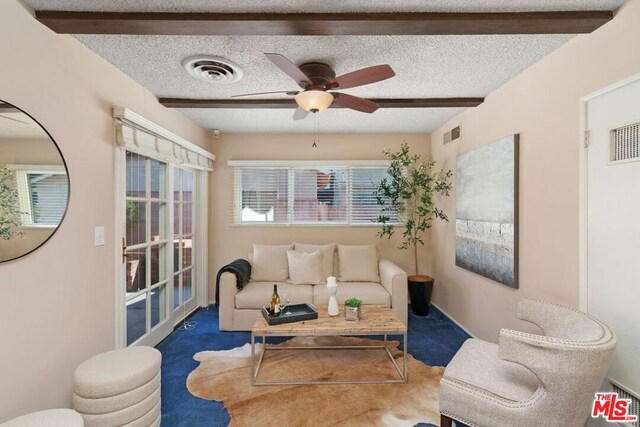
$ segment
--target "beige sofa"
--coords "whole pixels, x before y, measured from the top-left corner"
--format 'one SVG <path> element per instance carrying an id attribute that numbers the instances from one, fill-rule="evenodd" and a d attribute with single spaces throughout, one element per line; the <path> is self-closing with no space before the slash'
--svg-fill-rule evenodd
<path id="1" fill-rule="evenodd" d="M 278 280 L 253 280 L 257 267 L 253 256 L 249 256 L 253 268 L 252 279 L 241 290 L 237 289 L 235 275 L 226 271 L 220 276 L 219 305 L 219 329 L 226 331 L 247 331 L 251 329 L 263 306 L 267 304 L 273 291 L 273 285 L 277 283 L 279 295 L 287 294 L 291 298 L 293 303 L 311 302 L 315 305 L 327 305 L 329 297 L 325 284 L 292 284 L 281 275 Z M 371 263 L 358 257 L 351 263 L 358 263 L 359 268 L 365 267 L 375 271 L 360 271 L 361 277 L 379 277 L 379 280 L 353 281 L 340 281 L 347 276 L 343 265 L 342 276 L 339 262 L 342 254 L 352 248 L 363 248 L 363 246 L 322 245 L 335 247 L 336 249 L 326 248 L 324 255 L 325 276 L 331 274 L 338 278 L 337 300 L 342 305 L 347 298 L 355 297 L 362 300 L 365 305 L 380 305 L 392 308 L 403 323 L 407 324 L 407 273 L 389 260 L 376 258 Z M 308 253 L 313 245 L 294 244 L 295 251 L 305 246 Z M 254 245 L 254 253 L 258 245 Z"/>

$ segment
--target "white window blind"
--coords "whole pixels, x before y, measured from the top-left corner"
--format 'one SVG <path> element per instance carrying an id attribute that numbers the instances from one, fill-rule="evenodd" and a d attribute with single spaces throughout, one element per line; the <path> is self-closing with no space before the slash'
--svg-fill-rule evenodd
<path id="1" fill-rule="evenodd" d="M 372 168 L 353 168 L 350 170 L 351 174 L 351 219 L 353 223 L 369 223 L 376 218 L 382 213 L 381 206 L 377 204 L 377 199 L 375 193 L 377 187 L 382 180 L 389 177 L 386 169 L 370 167 Z M 391 222 L 397 222 L 397 214 L 393 212 L 385 212 L 385 214 L 391 218 Z"/>
<path id="2" fill-rule="evenodd" d="M 116 122 L 116 140 L 118 144 L 130 151 L 164 161 L 177 163 L 184 166 L 199 170 L 212 171 L 215 156 L 202 148 L 176 135 L 127 109 L 114 109 L 114 115 Z"/>
<path id="3" fill-rule="evenodd" d="M 66 211 L 69 189 L 69 181 L 64 167 L 60 166 L 25 165 L 10 165 L 15 170 L 20 208 L 22 215 L 22 225 L 27 226 L 33 226 L 54 227 L 58 226 Z"/>
<path id="4" fill-rule="evenodd" d="M 386 176 L 387 162 L 337 162 L 333 164 L 325 162 L 290 162 L 289 167 L 282 162 L 256 162 L 248 161 L 238 162 L 230 161 L 229 165 L 234 168 L 233 203 L 231 207 L 231 222 L 235 224 L 311 225 L 346 225 L 350 224 L 373 225 L 380 212 L 380 207 L 376 204 L 375 189 L 381 180 Z"/>
<path id="5" fill-rule="evenodd" d="M 266 222 L 273 223 L 286 223 L 289 209 L 288 190 L 288 171 L 283 168 L 258 168 L 236 168 L 234 172 L 234 203 L 235 208 L 233 222 L 238 223 Z"/>

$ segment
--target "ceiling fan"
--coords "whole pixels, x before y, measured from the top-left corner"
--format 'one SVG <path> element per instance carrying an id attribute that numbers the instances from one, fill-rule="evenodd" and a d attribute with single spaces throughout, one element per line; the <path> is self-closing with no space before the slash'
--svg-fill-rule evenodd
<path id="1" fill-rule="evenodd" d="M 310 62 L 297 66 L 281 54 L 273 53 L 265 53 L 266 57 L 281 70 L 294 79 L 303 90 L 299 91 L 280 91 L 245 94 L 232 96 L 239 97 L 283 93 L 295 97 L 298 107 L 293 117 L 294 120 L 300 120 L 305 118 L 309 112 L 315 113 L 326 109 L 333 103 L 361 112 L 372 113 L 378 109 L 379 105 L 374 102 L 355 96 L 333 91 L 335 89 L 346 89 L 378 82 L 395 76 L 393 69 L 387 64 L 368 67 L 345 74 L 336 77 L 335 71 L 327 64 L 318 62 Z"/>

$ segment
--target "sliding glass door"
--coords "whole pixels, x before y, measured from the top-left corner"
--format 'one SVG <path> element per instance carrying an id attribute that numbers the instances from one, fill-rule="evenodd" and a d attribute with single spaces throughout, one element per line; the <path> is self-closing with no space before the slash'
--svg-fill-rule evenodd
<path id="1" fill-rule="evenodd" d="M 175 325 L 197 307 L 197 294 L 195 256 L 197 248 L 195 238 L 196 172 L 190 169 L 175 167 L 168 163 L 128 151 L 124 154 L 126 159 L 125 198 L 125 235 L 122 241 L 122 261 L 125 265 L 122 283 L 124 290 L 124 344 L 128 346 L 133 344 L 154 345 L 170 333 Z"/>
<path id="2" fill-rule="evenodd" d="M 176 319 L 181 319 L 196 307 L 197 303 L 196 292 L 197 292 L 196 281 L 195 257 L 194 230 L 195 223 L 194 218 L 194 189 L 195 183 L 193 171 L 176 167 L 173 172 L 173 195 L 174 201 L 173 214 L 173 307 Z"/>
<path id="3" fill-rule="evenodd" d="M 123 241 L 123 259 L 126 264 L 125 290 L 126 320 L 126 345 L 130 345 L 137 341 L 142 341 L 153 335 L 164 335 L 171 330 L 168 313 L 169 292 L 168 288 L 169 284 L 168 266 L 169 228 L 168 207 L 170 202 L 168 198 L 168 164 L 130 152 L 126 152 L 126 236 Z"/>

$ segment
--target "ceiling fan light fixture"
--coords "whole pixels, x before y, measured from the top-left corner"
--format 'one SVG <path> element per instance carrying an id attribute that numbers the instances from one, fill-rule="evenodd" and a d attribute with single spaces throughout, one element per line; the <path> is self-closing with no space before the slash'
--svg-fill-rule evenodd
<path id="1" fill-rule="evenodd" d="M 307 90 L 296 95 L 295 100 L 300 107 L 305 110 L 313 113 L 325 110 L 334 102 L 334 96 L 327 92 L 319 90 Z"/>

